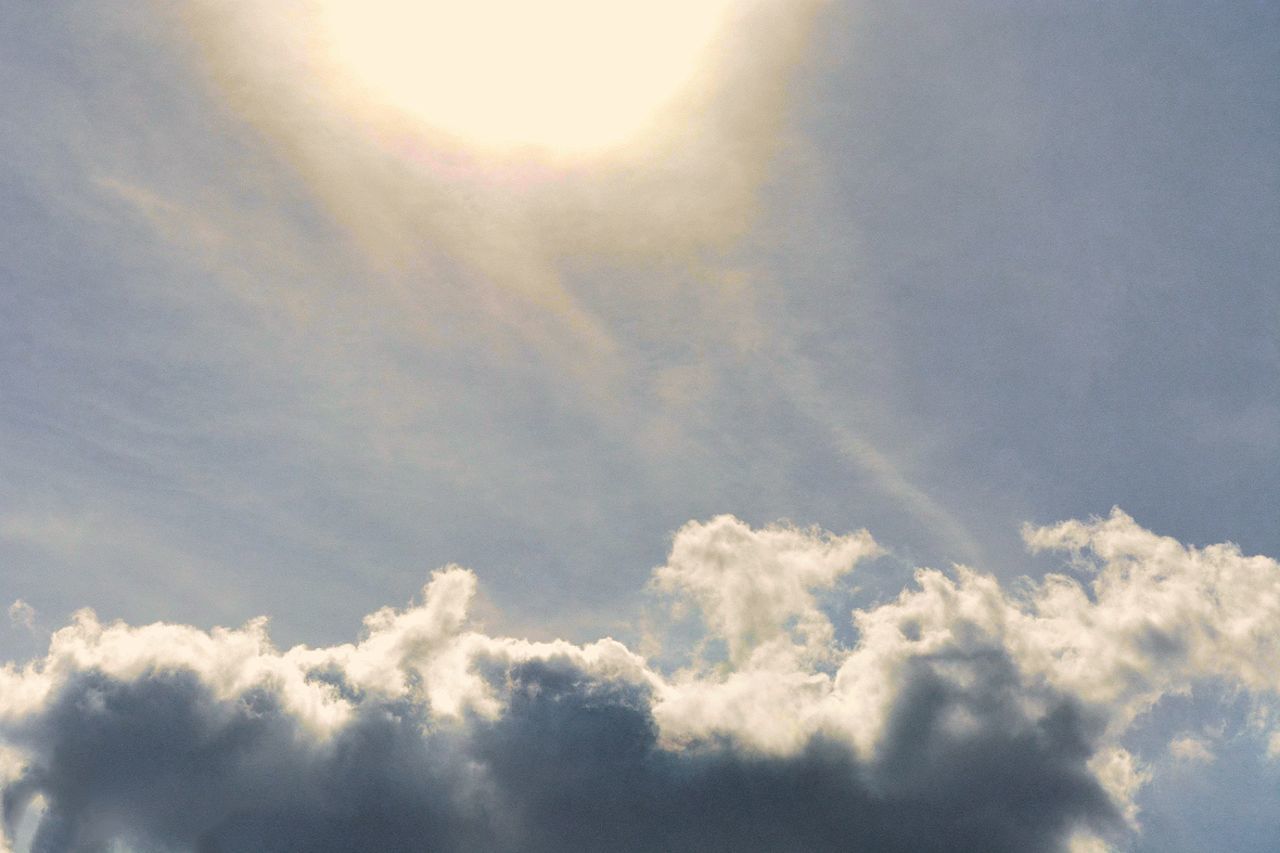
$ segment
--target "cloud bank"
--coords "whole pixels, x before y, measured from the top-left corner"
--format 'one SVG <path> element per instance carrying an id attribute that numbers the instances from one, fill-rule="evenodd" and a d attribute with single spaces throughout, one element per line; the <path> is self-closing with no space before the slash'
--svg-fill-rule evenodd
<path id="1" fill-rule="evenodd" d="M 261 619 L 236 630 L 101 622 L 87 609 L 52 636 L 46 657 L 0 670 L 0 765 L 6 838 L 39 851 L 97 850 L 115 839 L 142 849 L 237 850 L 735 850 L 1019 851 L 1096 850 L 1139 829 L 1133 798 L 1151 773 L 1121 745 L 1122 735 L 1162 697 L 1209 678 L 1269 698 L 1280 688 L 1273 662 L 1280 629 L 1280 564 L 1224 544 L 1194 549 L 1149 532 L 1117 509 L 1108 518 L 1026 529 L 1030 548 L 1065 552 L 1069 571 L 1007 589 L 974 569 L 924 570 L 895 600 L 853 612 L 857 640 L 840 645 L 820 596 L 880 550 L 866 531 L 843 536 L 782 525 L 755 529 L 728 515 L 683 526 L 652 582 L 681 616 L 697 615 L 706 633 L 685 668 L 668 673 L 616 640 L 535 642 L 486 634 L 467 620 L 477 578 L 456 565 L 434 572 L 419 604 L 369 615 L 359 643 L 276 650 Z"/>

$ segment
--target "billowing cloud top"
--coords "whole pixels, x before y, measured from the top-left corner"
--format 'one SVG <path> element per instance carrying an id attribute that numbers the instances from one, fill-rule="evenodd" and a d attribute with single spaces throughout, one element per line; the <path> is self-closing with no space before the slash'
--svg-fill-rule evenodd
<path id="1" fill-rule="evenodd" d="M 974 569 L 919 570 L 915 586 L 888 603 L 855 612 L 856 644 L 841 646 L 817 594 L 879 551 L 867 532 L 841 536 L 783 526 L 753 529 L 729 515 L 682 527 L 653 586 L 701 620 L 706 634 L 688 668 L 667 673 L 612 638 L 582 645 L 491 636 L 470 627 L 466 611 L 477 586 L 472 572 L 452 565 L 433 574 L 418 605 L 369 615 L 360 642 L 324 648 L 274 649 L 263 621 L 207 632 L 181 625 L 103 625 L 87 609 L 53 636 L 45 658 L 0 670 L 0 736 L 7 843 L 39 851 L 95 850 L 115 839 L 142 849 L 243 850 L 794 850 L 981 851 L 1096 850 L 1139 829 L 1134 796 L 1152 774 L 1119 740 L 1160 697 L 1213 677 L 1266 698 L 1280 688 L 1271 665 L 1280 628 L 1280 565 L 1224 544 L 1196 550 L 1154 534 L 1117 510 L 1109 518 L 1026 530 L 1031 548 L 1062 550 L 1089 581 L 1057 573 L 1010 591 Z"/>

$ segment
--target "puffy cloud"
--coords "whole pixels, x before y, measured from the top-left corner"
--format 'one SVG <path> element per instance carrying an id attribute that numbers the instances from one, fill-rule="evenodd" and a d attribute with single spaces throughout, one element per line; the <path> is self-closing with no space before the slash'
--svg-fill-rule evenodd
<path id="1" fill-rule="evenodd" d="M 749 664 L 752 656 L 781 642 L 789 645 L 797 639 L 816 655 L 831 647 L 832 630 L 829 620 L 818 609 L 811 590 L 831 587 L 859 559 L 876 553 L 876 545 L 866 531 L 851 536 L 833 537 L 787 527 L 773 527 L 755 531 L 731 516 L 721 516 L 706 524 L 690 523 L 678 533 L 667 564 L 655 571 L 654 581 L 660 590 L 687 595 L 695 603 L 713 633 L 727 643 L 730 661 L 738 667 Z"/>
<path id="2" fill-rule="evenodd" d="M 33 630 L 35 622 L 35 611 L 33 607 L 22 599 L 17 599 L 8 607 L 8 614 L 11 624 L 16 627 L 21 627 L 28 630 Z"/>
<path id="3" fill-rule="evenodd" d="M 1035 592 L 1030 613 L 1024 617 L 1024 653 L 1030 666 L 1043 670 L 1057 685 L 1089 700 L 1118 708 L 1117 721 L 1123 725 L 1167 693 L 1186 690 L 1196 679 L 1218 678 L 1264 694 L 1280 691 L 1280 671 L 1273 665 L 1280 651 L 1280 564 L 1266 556 L 1245 556 L 1230 542 L 1196 549 L 1144 529 L 1117 508 L 1108 518 L 1026 530 L 1026 540 L 1032 549 L 1070 551 L 1094 576 L 1087 588 L 1064 576 L 1050 576 Z"/>
<path id="4" fill-rule="evenodd" d="M 1183 735 L 1170 742 L 1169 749 L 1172 756 L 1181 761 L 1195 763 L 1210 763 L 1216 759 L 1210 743 L 1203 738 L 1192 735 Z"/>
<path id="5" fill-rule="evenodd" d="M 551 850 L 1097 850 L 1137 825 L 1134 798 L 1153 772 L 1120 742 L 1129 725 L 1163 695 L 1210 677 L 1262 694 L 1275 691 L 1267 657 L 1279 566 L 1224 545 L 1195 550 L 1150 533 L 1118 511 L 1106 518 L 1027 531 L 1031 547 L 1065 549 L 1088 583 L 1061 573 L 1008 590 L 973 569 L 918 572 L 916 585 L 892 601 L 854 613 L 858 641 L 841 647 L 816 597 L 879 551 L 866 532 L 843 536 L 779 525 L 756 530 L 727 515 L 680 529 L 653 586 L 698 612 L 710 638 L 725 644 L 722 661 L 695 654 L 686 669 L 666 673 L 612 638 L 582 645 L 491 636 L 469 626 L 466 611 L 477 581 L 469 570 L 451 566 L 434 574 L 419 605 L 373 613 L 357 643 L 276 650 L 263 622 L 206 632 L 180 625 L 103 625 L 87 610 L 53 636 L 45 658 L 0 670 L 0 763 L 7 833 L 42 806 L 32 850 L 94 850 L 115 837 L 143 848 L 214 850 L 332 849 Z M 1168 748 L 1188 761 L 1203 759 L 1203 743 L 1184 736 Z"/>

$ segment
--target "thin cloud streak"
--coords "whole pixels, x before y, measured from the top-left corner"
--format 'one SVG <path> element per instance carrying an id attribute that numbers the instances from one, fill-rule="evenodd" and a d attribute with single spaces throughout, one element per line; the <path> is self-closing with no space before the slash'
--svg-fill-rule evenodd
<path id="1" fill-rule="evenodd" d="M 853 427 L 836 410 L 832 396 L 823 389 L 811 364 L 800 357 L 785 351 L 785 341 L 778 338 L 777 346 L 785 352 L 776 359 L 779 384 L 799 411 L 824 428 L 838 452 L 854 469 L 871 475 L 886 497 L 899 503 L 923 528 L 939 536 L 949 549 L 965 561 L 981 565 L 985 560 L 983 549 L 958 518 L 903 472 L 904 468 Z"/>

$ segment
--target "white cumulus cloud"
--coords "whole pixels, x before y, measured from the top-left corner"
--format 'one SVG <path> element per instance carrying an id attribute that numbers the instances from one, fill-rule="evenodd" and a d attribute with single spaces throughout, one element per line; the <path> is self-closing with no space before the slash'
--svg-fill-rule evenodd
<path id="1" fill-rule="evenodd" d="M 1094 850 L 1139 829 L 1135 798 L 1154 771 L 1122 745 L 1123 734 L 1162 697 L 1208 679 L 1266 696 L 1276 693 L 1273 650 L 1280 565 L 1224 544 L 1196 550 L 1151 533 L 1117 510 L 1107 518 L 1027 530 L 1030 547 L 1065 551 L 1072 567 L 1091 566 L 1085 582 L 1061 573 L 1009 589 L 974 569 L 924 570 L 895 600 L 854 612 L 857 641 L 842 647 L 815 594 L 841 582 L 879 549 L 866 531 L 842 536 L 782 525 L 754 529 L 729 515 L 686 525 L 676 534 L 668 561 L 654 572 L 653 587 L 699 615 L 708 637 L 725 645 L 722 661 L 694 654 L 686 668 L 667 672 L 612 638 L 584 644 L 493 636 L 473 628 L 466 614 L 478 580 L 455 565 L 434 573 L 419 604 L 370 614 L 359 641 L 330 647 L 275 649 L 262 619 L 235 630 L 101 622 L 87 609 L 53 635 L 45 657 L 0 669 L 0 726 L 6 831 L 12 834 L 29 811 L 37 823 L 33 850 L 88 850 L 115 838 L 147 848 L 214 850 L 312 849 L 577 850 Z M 1191 763 L 1213 758 L 1206 741 L 1186 734 L 1168 744 L 1171 754 Z"/>

